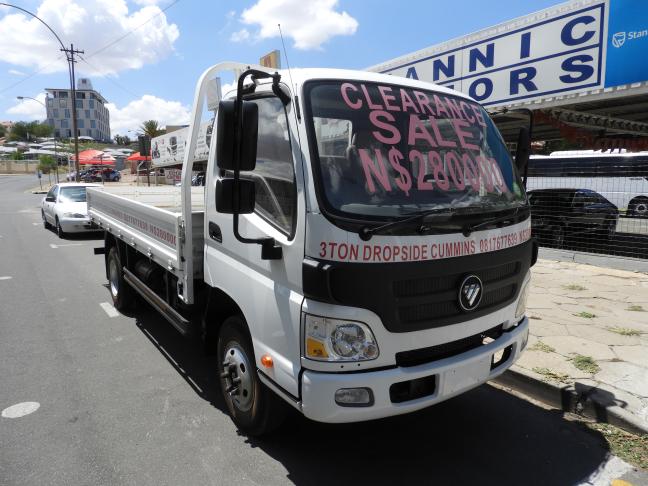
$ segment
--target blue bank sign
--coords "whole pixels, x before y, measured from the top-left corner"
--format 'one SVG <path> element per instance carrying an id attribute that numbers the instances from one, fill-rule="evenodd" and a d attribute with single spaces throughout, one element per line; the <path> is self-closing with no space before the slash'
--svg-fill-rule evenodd
<path id="1" fill-rule="evenodd" d="M 581 0 L 559 5 L 467 36 L 419 51 L 371 68 L 370 70 L 434 82 L 466 93 L 486 106 L 510 105 L 586 92 L 597 89 L 648 80 L 648 64 L 645 60 L 648 44 L 648 1 L 626 0 Z"/>

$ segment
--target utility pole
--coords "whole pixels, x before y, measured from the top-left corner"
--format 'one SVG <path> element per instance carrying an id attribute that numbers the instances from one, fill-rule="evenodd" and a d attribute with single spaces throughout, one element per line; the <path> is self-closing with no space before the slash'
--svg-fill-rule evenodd
<path id="1" fill-rule="evenodd" d="M 70 69 L 69 69 L 72 103 L 72 123 L 73 127 L 74 143 L 76 182 L 80 182 L 79 171 L 79 161 L 78 138 L 77 118 L 76 97 L 75 74 L 75 68 L 74 66 L 76 62 L 74 58 L 75 54 L 84 54 L 84 50 L 75 50 L 73 44 L 70 44 L 70 48 L 64 48 L 59 49 L 66 54 Z"/>

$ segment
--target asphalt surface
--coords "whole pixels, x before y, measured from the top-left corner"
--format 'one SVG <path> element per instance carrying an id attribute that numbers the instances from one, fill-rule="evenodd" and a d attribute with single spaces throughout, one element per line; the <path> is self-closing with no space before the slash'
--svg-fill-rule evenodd
<path id="1" fill-rule="evenodd" d="M 41 226 L 39 203 L 42 197 L 25 191 L 38 183 L 32 176 L 0 176 L 0 411 L 20 402 L 39 402 L 39 410 L 20 418 L 0 418 L 0 485 L 82 485 L 315 484 L 507 484 L 569 485 L 582 483 L 611 460 L 605 439 L 578 423 L 566 420 L 560 412 L 546 409 L 488 385 L 429 409 L 412 415 L 354 425 L 320 425 L 294 415 L 278 433 L 263 440 L 251 440 L 238 433 L 223 409 L 214 362 L 151 311 L 143 308 L 131 316 L 115 315 L 113 308 L 99 305 L 110 302 L 101 256 L 93 256 L 92 248 L 103 243 L 97 236 L 61 240 Z M 638 481 L 648 480 L 641 472 Z"/>

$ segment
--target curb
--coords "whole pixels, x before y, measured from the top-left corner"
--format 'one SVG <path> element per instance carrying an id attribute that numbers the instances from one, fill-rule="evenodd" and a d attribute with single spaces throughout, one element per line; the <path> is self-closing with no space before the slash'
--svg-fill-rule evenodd
<path id="1" fill-rule="evenodd" d="M 33 194 L 47 194 L 48 191 L 44 190 L 31 190 L 33 191 L 29 191 Z"/>
<path id="2" fill-rule="evenodd" d="M 544 381 L 535 373 L 525 370 L 514 370 L 510 369 L 492 381 L 515 390 L 553 407 L 569 412 L 585 416 L 598 422 L 609 423 L 632 433 L 640 435 L 648 435 L 648 424 L 616 404 L 611 393 L 603 389 L 578 383 L 561 386 Z"/>

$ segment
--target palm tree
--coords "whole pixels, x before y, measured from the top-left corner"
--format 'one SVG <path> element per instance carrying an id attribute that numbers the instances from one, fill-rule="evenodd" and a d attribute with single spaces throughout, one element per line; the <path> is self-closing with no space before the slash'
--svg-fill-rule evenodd
<path id="1" fill-rule="evenodd" d="M 164 133 L 164 130 L 160 128 L 159 124 L 157 120 L 148 120 L 144 121 L 140 127 L 140 131 L 145 135 L 151 138 L 155 137 Z"/>

